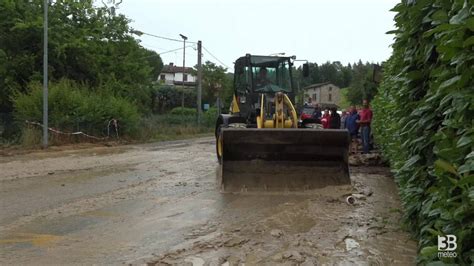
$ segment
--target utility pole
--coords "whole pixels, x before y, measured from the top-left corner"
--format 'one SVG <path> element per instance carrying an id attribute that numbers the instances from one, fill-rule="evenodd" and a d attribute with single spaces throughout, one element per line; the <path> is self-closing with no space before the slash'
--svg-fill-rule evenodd
<path id="1" fill-rule="evenodd" d="M 197 71 L 198 69 L 197 76 L 197 122 L 199 126 L 201 122 L 202 110 L 201 106 L 202 90 L 202 42 L 199 40 L 197 44 L 198 59 L 197 60 Z"/>
<path id="2" fill-rule="evenodd" d="M 221 99 L 220 95 L 221 93 L 222 85 L 220 82 L 216 84 L 217 92 L 217 96 L 216 103 L 217 107 L 218 115 L 220 115 L 222 111 L 221 108 Z"/>
<path id="3" fill-rule="evenodd" d="M 298 104 L 303 105 L 304 103 L 304 94 L 302 97 L 301 94 L 302 94 L 300 88 L 300 82 L 298 78 L 297 85 L 297 94 L 295 95 L 298 95 L 302 98 L 298 99 L 303 102 L 299 102 L 297 98 L 299 97 L 295 97 L 295 101 L 297 105 Z"/>
<path id="4" fill-rule="evenodd" d="M 43 65 L 43 148 L 48 148 L 48 5 L 49 0 L 44 0 L 44 24 L 43 22 L 44 32 L 43 40 L 44 45 L 43 50 L 44 48 Z"/>
<path id="5" fill-rule="evenodd" d="M 185 65 L 185 50 L 186 44 L 185 44 L 187 39 L 188 39 L 187 37 L 181 34 L 179 34 L 183 40 L 183 63 L 182 80 L 182 106 L 184 109 L 184 90 L 185 86 L 184 85 Z"/>

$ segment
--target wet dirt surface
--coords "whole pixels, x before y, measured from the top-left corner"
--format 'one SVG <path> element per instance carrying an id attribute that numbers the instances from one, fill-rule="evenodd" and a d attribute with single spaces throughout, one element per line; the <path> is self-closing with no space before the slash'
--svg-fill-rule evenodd
<path id="1" fill-rule="evenodd" d="M 352 186 L 328 187 L 302 194 L 222 194 L 217 187 L 216 174 L 218 170 L 212 137 L 181 141 L 113 147 L 96 147 L 80 150 L 45 152 L 0 157 L 0 263 L 5 264 L 94 264 L 142 263 L 203 265 L 278 264 L 331 265 L 335 264 L 408 265 L 415 263 L 416 244 L 400 226 L 400 206 L 395 185 L 386 168 L 378 167 L 351 167 Z M 346 203 L 346 198 L 351 193 L 356 201 L 353 205 Z"/>

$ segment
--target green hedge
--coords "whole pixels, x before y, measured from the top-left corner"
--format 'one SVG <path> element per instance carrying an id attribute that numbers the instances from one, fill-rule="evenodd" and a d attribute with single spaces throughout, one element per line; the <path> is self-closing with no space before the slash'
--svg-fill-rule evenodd
<path id="1" fill-rule="evenodd" d="M 82 131 L 88 134 L 103 136 L 107 133 L 107 127 L 109 119 L 118 119 L 119 131 L 122 134 L 133 134 L 137 129 L 138 121 L 140 117 L 136 106 L 130 103 L 124 99 L 108 95 L 104 95 L 90 91 L 87 87 L 68 80 L 63 80 L 49 84 L 49 126 L 65 131 Z M 32 83 L 29 87 L 29 93 L 18 93 L 13 97 L 14 109 L 14 114 L 17 121 L 23 124 L 25 120 L 36 122 L 42 122 L 42 86 L 38 83 Z"/>
<path id="2" fill-rule="evenodd" d="M 176 107 L 170 111 L 170 114 L 175 115 L 193 116 L 196 116 L 197 114 L 197 112 L 196 108 L 177 107 Z"/>
<path id="3" fill-rule="evenodd" d="M 161 116 L 162 121 L 171 124 L 188 124 L 197 125 L 197 111 L 195 108 L 177 107 L 170 110 L 169 114 Z M 206 127 L 214 127 L 216 122 L 217 116 L 217 108 L 211 107 L 208 111 L 203 111 L 201 123 L 201 126 Z"/>
<path id="4" fill-rule="evenodd" d="M 212 107 L 203 113 L 203 117 L 202 122 L 203 126 L 210 127 L 215 127 L 216 121 L 218 115 L 218 111 L 216 107 Z"/>
<path id="5" fill-rule="evenodd" d="M 183 88 L 164 85 L 158 85 L 156 84 L 153 89 L 154 100 L 152 109 L 154 113 L 161 113 L 161 114 L 169 112 L 172 109 L 181 107 L 184 95 L 184 106 L 185 106 L 191 109 L 196 107 L 196 88 Z"/>
<path id="6" fill-rule="evenodd" d="M 404 219 L 407 225 L 419 240 L 419 251 L 418 262 L 423 264 L 440 260 L 446 263 L 474 264 L 474 154 L 473 150 L 474 142 L 474 55 L 473 51 L 474 37 L 473 1 L 423 0 L 404 0 L 393 9 L 396 13 L 395 19 L 397 29 L 391 33 L 396 34 L 392 58 L 384 65 L 385 77 L 373 105 L 375 113 L 374 124 L 374 134 L 383 151 L 384 155 L 388 158 L 395 173 L 405 211 Z M 453 234 L 457 236 L 457 257 L 438 259 L 437 235 Z"/>

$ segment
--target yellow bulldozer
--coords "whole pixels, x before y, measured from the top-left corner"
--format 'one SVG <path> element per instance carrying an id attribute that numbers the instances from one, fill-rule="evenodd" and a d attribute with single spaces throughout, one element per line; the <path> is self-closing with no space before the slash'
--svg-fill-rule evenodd
<path id="1" fill-rule="evenodd" d="M 271 56 L 246 55 L 236 60 L 234 70 L 234 94 L 229 114 L 219 114 L 215 129 L 217 158 L 220 164 L 220 188 L 225 192 L 278 191 L 305 191 L 332 185 L 350 184 L 348 164 L 348 150 L 350 139 L 348 131 L 340 129 L 320 129 L 312 126 L 316 121 L 299 121 L 297 112 L 294 105 L 295 93 L 292 76 L 293 65 L 296 57 Z M 308 64 L 303 64 L 303 76 L 309 76 Z"/>

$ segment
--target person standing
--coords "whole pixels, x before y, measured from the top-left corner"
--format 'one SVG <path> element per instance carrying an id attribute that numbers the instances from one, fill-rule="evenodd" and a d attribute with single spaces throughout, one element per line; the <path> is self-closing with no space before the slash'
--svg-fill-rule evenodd
<path id="1" fill-rule="evenodd" d="M 333 107 L 332 109 L 331 107 L 331 115 L 329 128 L 334 129 L 340 129 L 341 123 L 341 118 L 339 114 L 337 112 L 337 108 Z"/>
<path id="2" fill-rule="evenodd" d="M 330 117 L 329 111 L 327 108 L 324 112 L 323 117 L 322 115 L 321 122 L 324 129 L 325 129 L 329 128 L 331 116 Z"/>
<path id="3" fill-rule="evenodd" d="M 312 118 L 317 119 L 321 119 L 321 109 L 319 105 L 320 104 L 315 104 L 314 112 L 312 116 Z"/>
<path id="4" fill-rule="evenodd" d="M 340 127 L 341 129 L 345 129 L 345 121 L 349 114 L 350 113 L 348 109 L 347 111 L 343 111 L 341 116 L 341 120 Z"/>
<path id="5" fill-rule="evenodd" d="M 360 111 L 360 119 L 358 123 L 360 126 L 361 130 L 361 134 L 363 149 L 363 153 L 365 154 L 369 153 L 370 147 L 371 122 L 373 115 L 372 111 L 369 106 L 369 102 L 366 98 L 363 101 L 363 107 Z"/>
<path id="6" fill-rule="evenodd" d="M 351 148 L 350 146 L 351 153 L 357 153 L 358 145 L 358 141 L 357 141 L 359 130 L 359 124 L 356 122 L 360 120 L 360 117 L 355 106 L 351 106 L 349 110 L 349 114 L 346 118 L 344 128 L 345 128 L 349 131 L 351 140 Z"/>

